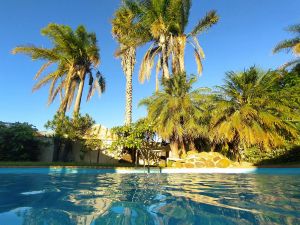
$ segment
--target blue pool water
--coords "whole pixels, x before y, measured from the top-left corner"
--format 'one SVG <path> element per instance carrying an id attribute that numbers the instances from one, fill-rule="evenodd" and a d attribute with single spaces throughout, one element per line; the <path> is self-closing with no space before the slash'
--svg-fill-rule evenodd
<path id="1" fill-rule="evenodd" d="M 226 224 L 300 224 L 300 169 L 278 170 L 262 170 L 255 174 L 174 174 L 170 173 L 162 174 L 155 173 L 151 174 L 134 173 L 130 174 L 118 174 L 111 170 L 86 170 L 12 169 L 0 169 L 0 225 L 90 225 L 112 225 L 116 224 L 133 225 L 172 225 L 213 224 L 211 225 Z"/>

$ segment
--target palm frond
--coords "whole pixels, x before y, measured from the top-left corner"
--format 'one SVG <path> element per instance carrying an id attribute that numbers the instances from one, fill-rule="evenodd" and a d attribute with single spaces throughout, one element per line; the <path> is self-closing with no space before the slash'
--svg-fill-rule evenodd
<path id="1" fill-rule="evenodd" d="M 219 18 L 216 11 L 215 10 L 211 10 L 213 11 L 208 12 L 204 18 L 202 18 L 190 33 L 191 36 L 195 36 L 207 30 L 211 27 L 218 22 Z"/>
<path id="2" fill-rule="evenodd" d="M 298 35 L 300 35 L 300 24 L 294 24 L 296 25 L 289 26 L 287 29 L 287 31 L 295 33 Z"/>
<path id="3" fill-rule="evenodd" d="M 277 53 L 281 51 L 283 51 L 290 52 L 294 46 L 295 46 L 300 43 L 300 38 L 295 38 L 293 39 L 285 40 L 276 45 L 274 49 L 273 48 L 273 53 Z"/>
<path id="4" fill-rule="evenodd" d="M 36 74 L 34 78 L 34 79 L 38 79 L 39 77 L 45 69 L 46 69 L 52 64 L 54 63 L 52 61 L 48 61 L 50 62 L 47 62 L 44 64 L 42 66 Z"/>
<path id="5" fill-rule="evenodd" d="M 286 63 L 279 67 L 279 70 L 285 69 L 295 65 L 300 64 L 300 58 L 297 58 L 297 59 L 290 61 Z"/>

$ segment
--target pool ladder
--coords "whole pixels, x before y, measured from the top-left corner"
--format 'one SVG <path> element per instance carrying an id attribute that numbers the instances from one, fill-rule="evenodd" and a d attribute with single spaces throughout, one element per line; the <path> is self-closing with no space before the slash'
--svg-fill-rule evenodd
<path id="1" fill-rule="evenodd" d="M 151 171 L 150 167 L 147 167 L 147 173 L 150 174 L 151 172 Z M 159 172 L 161 175 L 162 171 L 162 168 L 160 167 L 156 167 L 154 168 L 159 168 Z"/>

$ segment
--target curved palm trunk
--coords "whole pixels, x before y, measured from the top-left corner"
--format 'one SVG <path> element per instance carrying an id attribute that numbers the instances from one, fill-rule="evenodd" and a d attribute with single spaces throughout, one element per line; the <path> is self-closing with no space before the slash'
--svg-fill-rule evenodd
<path id="1" fill-rule="evenodd" d="M 72 64 L 70 71 L 69 69 L 69 71 L 67 75 L 67 78 L 65 90 L 65 94 L 62 100 L 58 111 L 60 112 L 62 116 L 65 116 L 65 114 L 67 110 L 69 98 L 70 90 L 71 90 L 71 86 L 73 75 L 74 68 Z"/>
<path id="2" fill-rule="evenodd" d="M 74 107 L 74 114 L 79 114 L 81 101 L 82 97 L 83 90 L 84 86 L 84 79 L 81 79 L 79 84 L 77 93 Z"/>
<path id="3" fill-rule="evenodd" d="M 162 74 L 163 78 L 169 79 L 170 78 L 168 62 L 168 52 L 166 36 L 165 35 L 161 35 L 159 39 L 159 46 L 160 46 L 162 50 L 161 49 L 162 54 L 161 58 L 162 64 Z"/>
<path id="4" fill-rule="evenodd" d="M 61 112 L 60 112 L 62 117 L 64 118 L 66 114 L 67 108 L 67 106 L 64 106 L 64 107 Z"/>
<path id="5" fill-rule="evenodd" d="M 126 78 L 126 97 L 125 116 L 125 125 L 130 125 L 132 122 L 132 80 L 133 72 L 136 61 L 136 49 L 133 47 L 129 47 L 121 57 L 121 62 Z"/>
<path id="6" fill-rule="evenodd" d="M 61 116 L 64 117 L 66 113 L 67 109 L 67 104 L 62 105 L 63 101 L 62 100 L 61 106 L 58 111 L 58 114 L 59 112 Z"/>

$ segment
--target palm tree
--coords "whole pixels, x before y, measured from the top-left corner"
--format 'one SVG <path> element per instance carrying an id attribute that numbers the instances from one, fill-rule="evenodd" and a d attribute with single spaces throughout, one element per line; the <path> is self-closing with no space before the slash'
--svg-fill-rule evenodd
<path id="1" fill-rule="evenodd" d="M 291 61 L 284 64 L 281 68 L 286 68 L 290 67 L 294 65 L 300 64 L 300 24 L 298 24 L 288 27 L 287 31 L 295 34 L 297 36 L 293 38 L 285 40 L 276 45 L 274 49 L 273 48 L 273 53 L 277 53 L 284 50 L 287 52 L 293 51 L 296 57 L 296 59 Z"/>
<path id="2" fill-rule="evenodd" d="M 150 77 L 151 71 L 154 64 L 155 57 L 158 56 L 158 60 L 156 68 L 156 73 L 158 77 L 158 71 L 162 70 L 162 77 L 166 78 L 170 78 L 169 65 L 169 60 L 172 60 L 172 73 L 176 74 L 184 72 L 184 56 L 186 43 L 190 43 L 193 47 L 195 51 L 195 57 L 198 67 L 198 73 L 202 73 L 202 65 L 201 61 L 205 56 L 197 38 L 197 36 L 215 24 L 219 19 L 215 11 L 209 11 L 204 18 L 200 20 L 193 30 L 189 33 L 185 33 L 186 26 L 188 22 L 191 5 L 191 0 L 150 0 L 140 1 L 126 0 L 125 5 L 133 11 L 135 15 L 135 21 L 145 28 L 144 30 L 149 33 L 151 45 L 145 55 L 141 64 L 139 75 L 139 80 L 143 82 Z"/>
<path id="3" fill-rule="evenodd" d="M 148 112 L 148 119 L 153 122 L 154 128 L 161 137 L 166 140 L 169 140 L 173 158 L 178 156 L 185 153 L 185 143 L 188 141 L 205 134 L 207 130 L 204 125 L 204 108 L 202 108 L 203 103 L 206 101 L 208 96 L 203 92 L 207 90 L 205 89 L 192 90 L 192 86 L 197 80 L 195 76 L 188 78 L 185 73 L 182 73 L 174 76 L 169 79 L 163 79 L 163 91 L 157 93 L 152 96 L 141 101 L 139 105 L 146 105 Z M 181 148 L 181 152 L 179 152 L 179 148 Z"/>
<path id="4" fill-rule="evenodd" d="M 212 141 L 216 143 L 226 143 L 234 155 L 240 160 L 240 148 L 245 148 L 256 145 L 263 149 L 267 149 L 284 145 L 286 141 L 296 138 L 298 133 L 294 123 L 292 121 L 299 117 L 293 107 L 280 100 L 274 93 L 274 85 L 282 76 L 276 72 L 261 72 L 257 69 L 253 67 L 248 70 L 238 73 L 230 72 L 226 74 L 225 84 L 219 88 L 219 91 L 214 100 L 214 109 L 211 114 L 211 125 L 209 133 Z"/>
<path id="5" fill-rule="evenodd" d="M 105 82 L 103 77 L 98 71 L 95 78 L 93 76 L 92 71 L 97 70 L 100 60 L 99 50 L 97 44 L 96 35 L 93 33 L 88 33 L 84 27 L 80 25 L 74 32 L 69 26 L 54 24 L 49 24 L 48 26 L 42 29 L 41 33 L 46 36 L 52 41 L 53 47 L 49 48 L 37 47 L 33 45 L 19 46 L 12 50 L 13 54 L 19 53 L 23 53 L 30 56 L 33 60 L 37 60 L 37 59 L 46 61 L 37 73 L 34 79 L 38 79 L 43 72 L 52 65 L 56 65 L 56 70 L 47 74 L 34 86 L 33 90 L 36 90 L 50 83 L 49 98 L 48 103 L 52 103 L 58 93 L 61 93 L 62 98 L 59 111 L 65 113 L 66 111 L 72 105 L 76 89 L 77 93 L 74 108 L 74 113 L 78 114 L 79 112 L 84 85 L 86 76 L 89 76 L 89 83 L 90 87 L 87 99 L 88 101 L 96 89 L 98 90 L 100 95 L 105 89 Z"/>
<path id="6" fill-rule="evenodd" d="M 136 61 L 136 48 L 142 44 L 146 38 L 142 35 L 147 33 L 145 32 L 141 32 L 139 25 L 134 23 L 134 14 L 130 9 L 123 6 L 116 11 L 114 19 L 112 21 L 112 33 L 119 43 L 119 50 L 118 48 L 115 54 L 117 57 L 121 58 L 121 63 L 124 73 L 126 77 L 126 95 L 125 118 L 125 125 L 130 125 L 132 122 L 132 78 L 135 65 Z"/>

